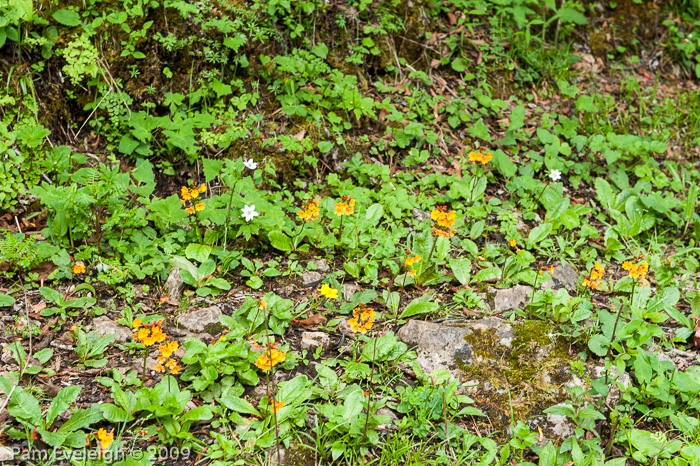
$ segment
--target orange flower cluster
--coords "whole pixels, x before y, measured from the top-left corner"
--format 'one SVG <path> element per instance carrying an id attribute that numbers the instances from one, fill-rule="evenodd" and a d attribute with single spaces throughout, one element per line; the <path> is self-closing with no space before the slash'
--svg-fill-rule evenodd
<path id="1" fill-rule="evenodd" d="M 165 368 L 169 369 L 171 374 L 177 374 L 182 368 L 172 356 L 175 351 L 180 347 L 177 341 L 173 341 L 158 346 L 161 354 L 158 358 L 159 363 L 155 366 L 155 370 L 159 372 L 165 372 Z"/>
<path id="2" fill-rule="evenodd" d="M 181 189 L 181 202 L 187 213 L 192 214 L 205 208 L 205 204 L 202 202 L 195 203 L 196 199 L 199 197 L 200 193 L 204 193 L 206 190 L 206 184 L 201 184 L 198 188 L 196 182 L 193 182 L 190 188 L 183 186 Z"/>
<path id="3" fill-rule="evenodd" d="M 415 276 L 417 272 L 416 270 L 412 268 L 413 265 L 421 261 L 421 256 L 407 256 L 405 263 L 405 265 L 408 269 L 408 271 L 411 277 Z"/>
<path id="4" fill-rule="evenodd" d="M 97 433 L 97 437 L 100 442 L 100 445 L 103 450 L 107 450 L 113 441 L 114 437 L 113 431 L 107 432 L 104 428 L 100 428 Z"/>
<path id="5" fill-rule="evenodd" d="M 146 346 L 151 346 L 157 343 L 165 341 L 168 338 L 162 330 L 162 321 L 160 320 L 148 326 L 142 324 L 141 320 L 137 319 L 132 324 L 134 331 L 139 330 L 134 334 L 133 338 L 137 340 Z"/>
<path id="6" fill-rule="evenodd" d="M 490 153 L 485 153 L 485 154 L 480 151 L 478 152 L 471 151 L 468 157 L 471 161 L 476 162 L 481 162 L 483 166 L 484 165 L 488 163 L 489 163 L 493 156 L 493 154 L 489 152 Z"/>
<path id="7" fill-rule="evenodd" d="M 590 289 L 596 289 L 602 282 L 598 280 L 604 276 L 605 270 L 600 263 L 596 262 L 593 268 L 590 273 L 590 278 L 584 279 L 583 286 Z"/>
<path id="8" fill-rule="evenodd" d="M 264 353 L 259 356 L 258 360 L 254 363 L 257 367 L 264 371 L 270 371 L 272 367 L 285 360 L 286 352 L 279 351 L 276 347 L 280 344 L 278 343 L 269 343 L 265 345 L 254 345 L 257 347 L 262 347 L 266 348 Z"/>
<path id="9" fill-rule="evenodd" d="M 343 196 L 341 202 L 336 203 L 334 213 L 339 216 L 343 216 L 344 215 L 348 216 L 354 214 L 355 200 L 350 198 L 350 196 Z"/>
<path id="10" fill-rule="evenodd" d="M 649 268 L 648 262 L 644 260 L 640 262 L 643 256 L 635 256 L 634 263 L 626 261 L 622 264 L 622 268 L 630 272 L 628 273 L 633 279 L 638 281 L 641 286 L 645 287 L 649 284 L 644 280 L 648 272 Z"/>
<path id="11" fill-rule="evenodd" d="M 318 202 L 314 201 L 309 201 L 304 205 L 302 210 L 298 212 L 297 216 L 305 222 L 310 222 L 316 220 L 319 216 L 319 211 Z"/>
<path id="12" fill-rule="evenodd" d="M 72 270 L 74 274 L 78 274 L 85 273 L 86 269 L 85 265 L 81 262 L 76 262 L 74 266 L 73 265 Z"/>
<path id="13" fill-rule="evenodd" d="M 353 312 L 353 318 L 349 319 L 348 322 L 352 331 L 356 333 L 359 332 L 364 333 L 372 327 L 374 322 L 375 312 L 372 308 L 368 308 L 365 304 L 360 304 Z"/>
<path id="14" fill-rule="evenodd" d="M 277 401 L 273 398 L 269 398 L 270 402 L 271 410 L 276 413 L 280 409 L 285 406 L 285 404 L 284 400 L 278 401 Z"/>
<path id="15" fill-rule="evenodd" d="M 456 231 L 450 228 L 456 222 L 456 213 L 452 211 L 447 212 L 447 206 L 440 206 L 431 212 L 431 218 L 435 223 L 431 229 L 436 236 L 449 237 L 454 236 Z"/>

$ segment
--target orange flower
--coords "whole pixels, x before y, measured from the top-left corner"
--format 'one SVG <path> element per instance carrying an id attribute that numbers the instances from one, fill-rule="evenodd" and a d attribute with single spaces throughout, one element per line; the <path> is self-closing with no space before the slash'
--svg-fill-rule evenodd
<path id="1" fill-rule="evenodd" d="M 271 346 L 269 346 L 266 350 L 258 359 L 255 363 L 257 367 L 264 371 L 270 371 L 272 367 L 285 360 L 286 352 L 282 352 Z"/>
<path id="2" fill-rule="evenodd" d="M 408 256 L 406 259 L 405 263 L 406 267 L 410 267 L 414 264 L 421 261 L 421 256 L 416 256 L 412 257 Z"/>
<path id="3" fill-rule="evenodd" d="M 483 166 L 484 165 L 488 163 L 489 163 L 493 156 L 493 154 L 489 152 L 489 153 L 484 154 L 481 152 L 477 152 L 471 151 L 468 157 L 471 161 L 476 162 L 481 162 Z"/>
<path id="4" fill-rule="evenodd" d="M 454 236 L 456 231 L 450 228 L 456 222 L 456 213 L 452 211 L 447 212 L 447 206 L 439 206 L 431 212 L 431 218 L 436 224 L 431 228 L 436 236 L 449 237 Z"/>
<path id="5" fill-rule="evenodd" d="M 271 410 L 276 413 L 277 412 L 282 408 L 285 404 L 284 400 L 278 401 L 277 402 L 274 398 L 270 400 L 270 402 Z"/>
<path id="6" fill-rule="evenodd" d="M 169 358 L 179 347 L 179 346 L 178 342 L 174 340 L 170 342 L 159 346 L 159 349 L 164 358 Z"/>
<path id="7" fill-rule="evenodd" d="M 306 222 L 310 222 L 316 220 L 319 216 L 319 212 L 318 203 L 315 201 L 308 201 L 304 206 L 302 210 L 297 213 L 298 217 Z"/>
<path id="8" fill-rule="evenodd" d="M 517 243 L 515 239 L 511 239 L 509 242 L 509 245 L 514 248 L 517 246 Z"/>
<path id="9" fill-rule="evenodd" d="M 83 263 L 81 262 L 76 262 L 72 269 L 74 274 L 78 274 L 85 273 L 86 269 Z"/>
<path id="10" fill-rule="evenodd" d="M 602 282 L 598 280 L 603 277 L 605 272 L 604 268 L 602 267 L 600 263 L 596 262 L 593 268 L 590 273 L 590 278 L 584 279 L 583 286 L 590 289 L 596 289 Z"/>
<path id="11" fill-rule="evenodd" d="M 151 346 L 156 343 L 161 342 L 167 339 L 167 337 L 162 331 L 161 324 L 162 326 L 162 321 L 159 321 L 154 324 L 140 328 L 136 334 L 133 338 L 139 341 L 146 346 Z"/>
<path id="12" fill-rule="evenodd" d="M 365 304 L 360 304 L 353 312 L 353 318 L 349 319 L 348 322 L 352 331 L 356 333 L 364 333 L 372 327 L 374 322 L 375 312 L 372 308 L 368 308 Z"/>
<path id="13" fill-rule="evenodd" d="M 343 196 L 341 202 L 336 203 L 334 213 L 339 216 L 347 215 L 352 215 L 354 212 L 355 200 L 350 198 L 350 196 Z"/>
<path id="14" fill-rule="evenodd" d="M 113 430 L 109 432 L 102 428 L 100 428 L 97 433 L 97 437 L 100 441 L 102 450 L 105 450 L 109 448 L 114 439 Z"/>
<path id="15" fill-rule="evenodd" d="M 198 203 L 194 206 L 195 211 L 200 211 L 204 209 L 205 208 L 205 204 L 202 202 Z"/>
<path id="16" fill-rule="evenodd" d="M 258 306 L 260 310 L 264 310 L 267 308 L 268 302 L 261 298 L 260 297 Z"/>

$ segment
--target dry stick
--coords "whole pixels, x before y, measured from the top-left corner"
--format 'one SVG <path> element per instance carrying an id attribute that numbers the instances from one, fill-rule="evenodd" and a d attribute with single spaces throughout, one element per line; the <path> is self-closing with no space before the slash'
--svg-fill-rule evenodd
<path id="1" fill-rule="evenodd" d="M 279 466 L 281 463 L 279 434 L 279 430 L 276 412 L 276 403 L 275 405 L 276 390 L 273 390 L 273 399 L 271 403 L 275 427 L 277 460 Z M 270 372 L 274 380 L 274 367 L 272 363 L 272 349 L 270 344 L 268 341 L 267 348 L 267 354 L 270 365 Z M 266 389 L 268 398 L 268 402 L 270 402 L 270 377 L 266 372 Z M 269 312 L 265 312 L 265 324 L 266 336 L 269 336 L 269 325 L 268 327 Z"/>
<path id="2" fill-rule="evenodd" d="M 364 428 L 363 437 L 365 439 L 367 439 L 367 432 L 368 426 L 371 407 L 371 396 L 373 393 L 373 384 L 372 386 L 374 369 L 376 364 L 375 360 L 376 358 L 376 336 L 373 340 L 374 343 L 373 348 L 373 356 L 372 367 L 370 377 L 370 393 L 367 405 L 367 414 Z"/>

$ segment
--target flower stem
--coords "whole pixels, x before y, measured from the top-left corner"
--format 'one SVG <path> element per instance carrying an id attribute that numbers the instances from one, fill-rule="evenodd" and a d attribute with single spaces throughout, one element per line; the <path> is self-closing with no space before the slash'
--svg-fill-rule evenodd
<path id="1" fill-rule="evenodd" d="M 226 249 L 227 243 L 227 236 L 230 213 L 231 207 L 234 191 L 232 187 L 227 209 L 226 219 L 225 226 L 225 232 L 223 248 Z"/>
<path id="2" fill-rule="evenodd" d="M 364 439 L 367 439 L 367 432 L 370 414 L 372 400 L 371 399 L 373 392 L 373 376 L 375 367 L 376 351 L 376 344 L 377 340 L 376 337 L 372 339 L 374 344 L 373 347 L 373 356 L 372 365 L 369 382 L 370 384 L 370 395 L 368 396 L 367 407 L 367 413 L 364 427 L 363 436 Z"/>
<path id="3" fill-rule="evenodd" d="M 430 267 L 430 263 L 438 240 L 438 238 L 436 235 L 433 239 L 433 243 L 426 262 L 426 270 Z"/>
<path id="4" fill-rule="evenodd" d="M 621 315 L 622 309 L 622 305 L 620 305 L 613 328 L 611 336 L 610 345 L 607 352 L 606 358 L 611 357 L 612 347 L 615 341 L 616 332 Z M 633 281 L 633 286 L 631 295 L 630 300 L 630 306 L 633 299 L 635 289 L 636 285 L 636 281 Z M 609 383 L 608 382 L 608 371 L 606 371 L 605 378 L 605 384 Z"/>
<path id="5" fill-rule="evenodd" d="M 146 361 L 148 352 L 147 348 L 146 351 L 144 353 L 143 363 L 142 374 L 142 387 L 146 388 L 145 387 L 145 381 L 146 365 Z"/>

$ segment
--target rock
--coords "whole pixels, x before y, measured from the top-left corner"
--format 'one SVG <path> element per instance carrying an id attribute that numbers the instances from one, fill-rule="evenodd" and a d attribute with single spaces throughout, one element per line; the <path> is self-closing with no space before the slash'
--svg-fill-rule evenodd
<path id="1" fill-rule="evenodd" d="M 613 366 L 609 369 L 607 381 L 610 388 L 606 401 L 609 404 L 615 403 L 620 398 L 620 390 L 618 387 L 617 383 L 620 383 L 626 390 L 632 386 L 632 382 L 629 374 L 625 370 L 618 376 L 616 367 Z M 591 378 L 599 379 L 605 376 L 605 366 L 595 366 L 592 370 Z"/>
<path id="2" fill-rule="evenodd" d="M 115 335 L 115 339 L 114 342 L 119 343 L 124 343 L 132 337 L 132 331 L 130 328 L 120 324 L 104 316 L 95 318 L 92 322 L 92 327 L 100 336 Z"/>
<path id="3" fill-rule="evenodd" d="M 386 407 L 383 407 L 376 411 L 377 416 L 378 415 L 386 416 L 390 418 L 391 418 L 392 422 L 398 419 L 398 417 L 396 413 L 392 410 Z"/>
<path id="4" fill-rule="evenodd" d="M 13 461 L 14 459 L 14 454 L 13 450 L 3 446 L 0 446 L 0 463 L 2 462 Z"/>
<path id="5" fill-rule="evenodd" d="M 397 338 L 411 347 L 418 346 L 416 362 L 427 375 L 437 369 L 443 369 L 451 371 L 454 375 L 458 365 L 458 359 L 468 361 L 471 355 L 471 349 L 464 339 L 468 335 L 472 333 L 468 328 L 456 327 L 415 320 L 411 320 L 397 332 Z"/>
<path id="6" fill-rule="evenodd" d="M 576 285 L 579 274 L 567 263 L 563 262 L 559 262 L 554 264 L 554 270 L 551 277 L 554 279 L 555 287 L 564 287 L 570 292 L 576 292 Z"/>
<path id="7" fill-rule="evenodd" d="M 560 438 L 565 439 L 571 437 L 574 433 L 574 429 L 575 427 L 565 415 L 549 414 L 547 414 L 532 417 L 528 423 L 531 430 L 536 432 L 540 428 L 544 434 L 545 438 L 553 439 Z M 564 403 L 553 405 L 558 406 L 566 407 L 570 405 Z"/>
<path id="8" fill-rule="evenodd" d="M 330 345 L 331 341 L 330 336 L 323 332 L 305 332 L 302 334 L 301 347 L 304 350 L 311 351 L 315 351 L 319 346 L 326 350 Z"/>
<path id="9" fill-rule="evenodd" d="M 154 371 L 155 371 L 155 367 L 158 365 L 158 360 L 154 358 L 150 357 L 147 357 L 146 360 L 146 366 L 147 370 Z"/>
<path id="10" fill-rule="evenodd" d="M 325 259 L 319 258 L 321 259 L 316 259 L 312 261 L 311 261 L 319 272 L 326 273 L 330 271 L 330 269 Z"/>
<path id="11" fill-rule="evenodd" d="M 204 332 L 211 327 L 219 324 L 219 318 L 222 314 L 222 313 L 218 306 L 210 306 L 210 307 L 199 309 L 179 315 L 175 320 L 178 327 L 181 327 L 191 332 L 198 333 Z"/>
<path id="12" fill-rule="evenodd" d="M 187 412 L 196 408 L 197 408 L 197 405 L 191 400 L 189 401 L 188 401 L 183 412 Z"/>
<path id="13" fill-rule="evenodd" d="M 179 304 L 181 298 L 184 287 L 184 283 L 180 274 L 180 268 L 175 268 L 171 270 L 171 271 L 166 281 L 164 286 L 167 291 L 168 297 L 169 300 Z"/>
<path id="14" fill-rule="evenodd" d="M 8 364 L 14 362 L 13 353 L 10 349 L 5 350 L 6 347 L 3 347 L 3 351 L 0 357 L 0 359 L 3 363 Z"/>
<path id="15" fill-rule="evenodd" d="M 517 308 L 524 309 L 530 298 L 532 291 L 532 287 L 521 285 L 517 285 L 511 288 L 502 290 L 494 289 L 494 311 L 506 311 L 513 310 Z"/>
<path id="16" fill-rule="evenodd" d="M 349 301 L 352 296 L 357 292 L 363 291 L 362 290 L 357 284 L 353 283 L 344 283 L 343 286 L 343 296 L 346 301 Z"/>
<path id="17" fill-rule="evenodd" d="M 487 332 L 493 331 L 499 345 L 509 348 L 512 348 L 512 342 L 515 337 L 515 334 L 512 326 L 504 320 L 496 318 L 486 318 L 467 323 L 466 326 L 471 330 L 477 330 Z"/>
<path id="18" fill-rule="evenodd" d="M 412 213 L 415 219 L 421 222 L 428 220 L 431 218 L 429 213 L 419 209 L 415 208 L 413 210 L 412 208 Z"/>
<path id="19" fill-rule="evenodd" d="M 314 271 L 308 271 L 303 273 L 302 278 L 302 282 L 305 287 L 309 287 L 317 285 L 323 279 L 323 275 L 318 272 Z"/>

